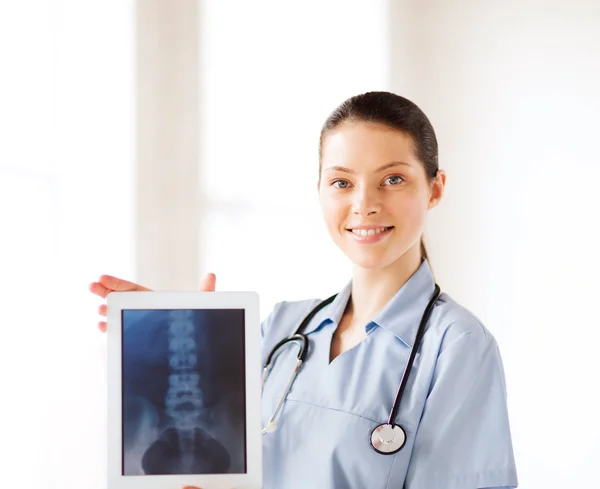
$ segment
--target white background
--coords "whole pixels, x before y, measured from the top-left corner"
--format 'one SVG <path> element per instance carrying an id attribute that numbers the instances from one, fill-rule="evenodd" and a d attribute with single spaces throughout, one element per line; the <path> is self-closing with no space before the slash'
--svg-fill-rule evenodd
<path id="1" fill-rule="evenodd" d="M 441 287 L 479 316 L 499 341 L 505 364 L 520 488 L 595 487 L 600 456 L 600 405 L 597 346 L 600 336 L 596 302 L 600 272 L 599 201 L 600 3 L 591 0 L 574 2 L 376 1 L 249 2 L 205 0 L 200 19 L 201 167 L 199 187 L 202 198 L 200 274 L 215 271 L 220 289 L 253 289 L 261 293 L 263 317 L 277 300 L 327 296 L 348 280 L 351 267 L 329 241 L 321 222 L 316 193 L 318 131 L 329 112 L 347 96 L 371 89 L 390 89 L 415 100 L 431 118 L 440 141 L 440 164 L 448 173 L 448 191 L 441 207 L 432 212 L 426 235 L 434 270 Z M 106 272 L 135 280 L 135 122 L 134 6 L 132 2 L 39 1 L 0 3 L 0 303 L 2 307 L 1 378 L 3 393 L 0 405 L 3 446 L 0 486 L 18 483 L 20 488 L 104 488 L 104 337 L 95 330 L 97 301 L 87 291 L 87 284 Z M 153 256 L 146 267 L 168 257 Z"/>

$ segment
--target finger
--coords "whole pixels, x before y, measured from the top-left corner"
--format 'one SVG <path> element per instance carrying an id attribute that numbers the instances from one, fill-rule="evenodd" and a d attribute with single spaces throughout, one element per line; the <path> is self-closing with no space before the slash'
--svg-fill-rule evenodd
<path id="1" fill-rule="evenodd" d="M 111 292 L 111 291 L 98 282 L 93 282 L 88 287 L 91 292 L 105 299 L 109 292 Z"/>
<path id="2" fill-rule="evenodd" d="M 140 285 L 108 275 L 102 275 L 99 280 L 100 284 L 111 291 L 147 291 L 151 290 Z"/>
<path id="3" fill-rule="evenodd" d="M 216 278 L 215 274 L 211 273 L 209 273 L 202 279 L 200 287 L 200 291 L 215 291 L 216 285 Z"/>
<path id="4" fill-rule="evenodd" d="M 107 314 L 107 306 L 106 304 L 102 304 L 98 307 L 98 311 L 99 315 L 104 316 L 108 315 Z"/>
<path id="5" fill-rule="evenodd" d="M 98 328 L 99 328 L 101 332 L 106 332 L 106 322 L 99 322 L 98 324 Z"/>

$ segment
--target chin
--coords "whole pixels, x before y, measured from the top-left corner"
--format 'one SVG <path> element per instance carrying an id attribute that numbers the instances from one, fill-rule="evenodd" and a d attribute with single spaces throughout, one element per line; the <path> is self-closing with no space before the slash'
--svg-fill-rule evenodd
<path id="1" fill-rule="evenodd" d="M 355 253 L 345 253 L 355 266 L 368 270 L 379 270 L 387 267 L 396 261 L 395 259 L 387 257 L 373 253 L 374 254 L 363 253 L 359 254 Z"/>

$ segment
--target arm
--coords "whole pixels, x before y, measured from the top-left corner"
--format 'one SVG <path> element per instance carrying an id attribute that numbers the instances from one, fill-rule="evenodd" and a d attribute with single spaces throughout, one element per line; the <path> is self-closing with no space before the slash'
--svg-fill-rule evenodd
<path id="1" fill-rule="evenodd" d="M 437 361 L 430 388 L 416 436 L 406 481 L 405 489 L 440 489 L 513 488 L 517 486 L 517 480 L 509 422 L 503 366 L 496 341 L 487 331 L 478 326 L 456 334 L 447 334 Z"/>

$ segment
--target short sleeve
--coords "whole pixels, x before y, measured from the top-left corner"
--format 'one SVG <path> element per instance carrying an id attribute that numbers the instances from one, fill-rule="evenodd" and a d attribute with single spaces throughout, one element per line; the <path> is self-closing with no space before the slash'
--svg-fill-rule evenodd
<path id="1" fill-rule="evenodd" d="M 416 434 L 404 489 L 448 489 L 515 488 L 518 484 L 510 431 L 504 373 L 500 352 L 493 336 L 481 330 L 464 332 L 450 341 L 440 352 L 419 426 Z"/>
<path id="2" fill-rule="evenodd" d="M 277 325 L 280 321 L 280 311 L 285 302 L 277 302 L 270 313 L 261 322 L 261 361 L 263 365 L 266 360 L 267 352 L 272 346 L 272 336 L 277 333 Z"/>
<path id="3" fill-rule="evenodd" d="M 261 322 L 261 341 L 264 341 L 266 333 L 270 330 L 271 324 L 275 315 L 281 304 L 282 303 L 276 303 L 273 309 Z"/>

